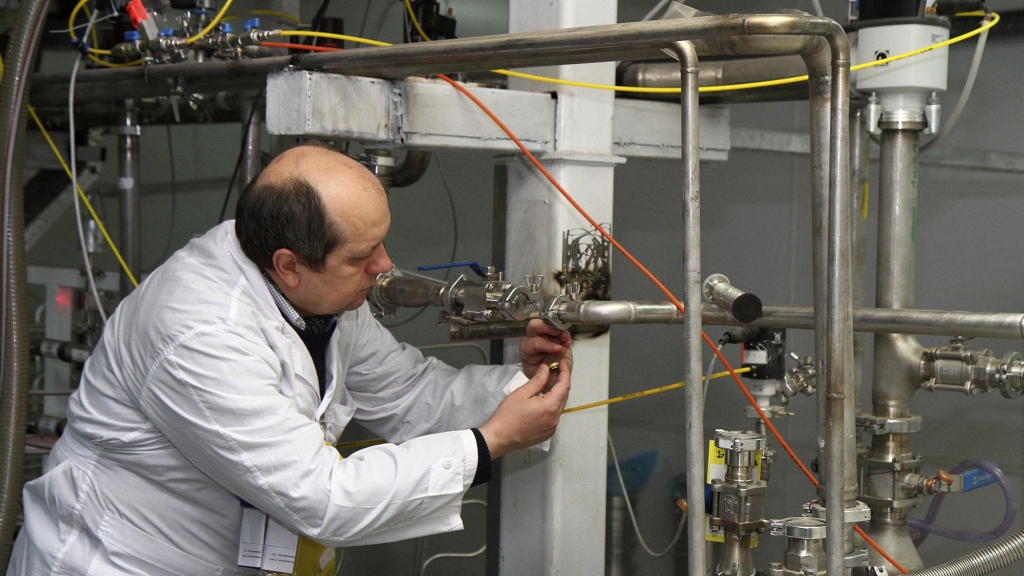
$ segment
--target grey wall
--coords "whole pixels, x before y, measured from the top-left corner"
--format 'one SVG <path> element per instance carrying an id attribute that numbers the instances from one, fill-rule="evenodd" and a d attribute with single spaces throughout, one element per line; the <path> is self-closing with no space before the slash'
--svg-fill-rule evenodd
<path id="1" fill-rule="evenodd" d="M 727 163 L 702 164 L 704 275 L 719 271 L 769 303 L 810 304 L 809 168 L 807 158 L 734 151 Z M 1024 298 L 1017 288 L 1022 278 L 1021 175 L 962 171 L 924 166 L 921 171 L 918 231 L 917 303 L 920 308 L 1013 311 L 1024 309 Z M 144 263 L 156 263 L 170 230 L 172 250 L 214 225 L 236 154 L 241 131 L 237 125 L 171 127 L 177 179 L 174 226 L 170 229 L 169 159 L 165 127 L 147 127 L 143 134 L 143 190 L 155 190 L 143 200 Z M 993 395 L 978 397 L 920 393 L 913 410 L 925 416 L 924 429 L 913 441 L 932 471 L 971 456 L 999 462 L 1022 497 L 1024 429 L 1020 402 Z M 633 159 L 616 170 L 615 235 L 673 289 L 680 287 L 681 236 L 678 162 Z M 671 495 L 673 480 L 683 467 L 682 393 L 673 391 L 661 397 L 618 404 L 610 408 L 610 430 L 622 459 L 654 448 L 661 454 L 655 473 L 639 497 L 638 512 L 642 530 L 652 548 L 662 548 L 674 532 Z M 1021 41 L 991 41 L 970 105 L 944 146 L 1024 153 L 1020 115 L 1024 73 L 1020 67 Z M 452 246 L 453 220 L 437 163 L 419 184 L 391 192 L 393 225 L 386 244 L 395 262 L 406 268 L 448 260 Z M 680 326 L 621 326 L 612 329 L 612 394 L 619 395 L 681 380 Z M 490 262 L 492 155 L 478 152 L 437 152 L 449 185 L 459 226 L 457 258 Z M 418 545 L 421 559 L 437 552 L 475 550 L 484 539 L 481 509 L 466 507 L 466 532 L 391 545 L 349 549 L 344 558 L 342 574 L 393 575 L 413 573 Z M 948 498 L 940 523 L 979 530 L 997 524 L 1003 507 L 997 488 Z M 812 488 L 782 453 L 773 471 L 768 513 L 771 518 L 797 515 L 801 504 L 813 498 Z M 733 106 L 733 126 L 803 131 L 808 123 L 806 103 Z M 725 379 L 714 382 L 708 397 L 705 435 L 711 437 L 715 428 L 750 428 L 743 416 L 745 402 L 734 385 Z M 451 2 L 463 36 L 499 32 L 507 26 L 506 1 Z M 79 267 L 73 220 L 68 216 L 28 255 L 32 264 Z M 782 421 L 779 428 L 806 463 L 813 458 L 814 401 L 800 396 L 789 405 L 796 415 Z M 614 263 L 613 297 L 617 299 L 661 299 L 661 295 L 622 258 Z M 393 330 L 399 338 L 418 345 L 445 342 L 446 329 L 435 325 L 436 312 L 429 310 L 415 320 Z M 946 112 L 951 109 L 965 77 L 973 44 L 951 48 L 950 92 L 942 97 Z M 926 564 L 941 562 L 973 547 L 932 537 L 922 549 Z M 427 573 L 482 574 L 482 558 L 438 560 Z M 868 272 L 862 280 L 873 295 L 876 183 L 873 179 L 868 232 Z M 753 2 L 693 3 L 714 11 L 773 11 L 783 3 Z M 635 550 L 639 573 L 655 575 L 673 574 L 672 558 L 652 559 Z M 654 2 L 620 2 L 620 20 L 637 20 Z M 777 559 L 783 543 L 768 541 L 754 554 L 759 567 Z M 362 4 L 338 3 L 351 32 L 358 31 Z M 437 353 L 452 364 L 478 361 L 475 350 L 457 349 Z M 809 333 L 791 331 L 791 348 L 804 355 L 814 352 Z M 1019 342 L 978 341 L 972 346 L 993 348 L 997 355 L 1022 348 Z M 395 41 L 399 32 L 396 6 L 380 37 Z M 116 201 L 106 199 L 104 216 L 116 237 Z M 825 0 L 827 12 L 837 18 L 847 3 Z M 117 164 L 109 161 L 102 180 L 112 186 Z M 114 270 L 113 259 L 106 252 L 97 259 L 102 269 Z M 371 23 L 385 4 L 377 1 L 371 9 Z M 316 3 L 304 2 L 303 16 L 311 15 Z M 737 350 L 727 350 L 729 361 L 738 361 Z M 113 157 L 115 142 L 108 137 L 108 154 Z M 926 345 L 942 345 L 942 339 L 925 339 Z M 808 2 L 787 4 L 809 10 Z M 1003 573 L 1024 574 L 1019 566 Z M 403 310 L 397 322 L 413 315 Z M 478 488 L 470 496 L 484 497 Z"/>

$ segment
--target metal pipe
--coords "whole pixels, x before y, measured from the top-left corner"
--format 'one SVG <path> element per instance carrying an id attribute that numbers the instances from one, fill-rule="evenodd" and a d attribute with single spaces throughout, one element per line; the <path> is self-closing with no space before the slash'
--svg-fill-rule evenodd
<path id="1" fill-rule="evenodd" d="M 866 130 L 866 116 L 861 108 L 851 114 L 851 189 L 853 241 L 853 285 L 854 325 L 855 333 L 853 339 L 854 383 L 854 411 L 859 414 L 863 387 L 863 357 L 864 336 L 857 331 L 856 309 L 864 307 L 866 300 L 866 286 L 864 275 L 866 252 L 866 239 L 865 228 L 867 213 L 867 188 L 869 173 L 869 140 Z M 855 435 L 854 444 L 857 451 L 860 437 Z M 856 469 L 856 457 L 851 464 Z"/>
<path id="2" fill-rule="evenodd" d="M 957 559 L 931 568 L 911 572 L 906 576 L 983 576 L 1001 569 L 1024 559 L 1024 530 L 1020 530 L 1003 539 Z"/>
<path id="3" fill-rule="evenodd" d="M 374 299 L 391 306 L 411 307 L 434 306 L 444 306 L 443 296 L 448 284 L 441 282 L 431 282 L 423 279 L 405 276 L 389 276 L 378 282 L 374 289 Z"/>
<path id="4" fill-rule="evenodd" d="M 232 78 L 262 76 L 287 67 L 384 78 L 399 78 L 443 72 L 465 72 L 550 65 L 629 60 L 663 57 L 662 49 L 679 40 L 693 40 L 701 55 L 731 55 L 811 53 L 818 37 L 834 33 L 831 20 L 798 14 L 715 16 L 617 24 L 450 40 L 296 56 L 197 63 L 193 62 L 81 72 L 77 80 L 82 102 L 107 98 L 113 89 L 123 98 L 137 89 L 152 94 L 158 78 L 178 78 L 193 82 L 216 84 L 218 89 Z M 64 74 L 44 74 L 37 77 L 38 90 L 33 95 L 33 101 L 45 102 L 47 92 L 68 84 Z M 107 86 L 94 87 L 96 82 Z"/>
<path id="5" fill-rule="evenodd" d="M 393 188 L 409 186 L 419 181 L 425 174 L 430 164 L 432 152 L 415 150 L 409 150 L 401 164 L 391 173 L 391 187 Z"/>
<path id="6" fill-rule="evenodd" d="M 29 314 L 27 310 L 23 191 L 22 175 L 26 119 L 23 113 L 30 83 L 28 72 L 33 67 L 46 19 L 48 0 L 27 0 L 19 2 L 6 53 L 7 59 L 0 88 L 0 130 L 3 135 L 0 187 L 0 220 L 4 226 L 0 238 L 0 257 L 3 261 L 0 315 L 1 344 L 0 379 L 0 567 L 7 566 L 20 506 L 30 381 L 31 363 L 29 352 Z"/>
<path id="7" fill-rule="evenodd" d="M 261 170 L 260 154 L 263 117 L 262 97 L 257 96 L 249 106 L 244 106 L 242 114 L 243 130 L 246 136 L 242 153 L 241 178 L 241 187 L 244 188 L 258 176 Z M 244 126 L 247 121 L 249 126 Z"/>
<path id="8" fill-rule="evenodd" d="M 918 138 L 924 123 L 919 122 L 915 125 L 904 123 L 898 127 L 882 125 L 880 168 L 878 254 L 876 266 L 876 307 L 902 309 L 912 307 L 914 303 L 918 153 Z M 910 399 L 921 383 L 919 363 L 923 349 L 915 337 L 902 334 L 879 334 L 875 336 L 872 396 L 873 414 L 886 418 L 905 418 L 910 416 Z M 901 508 L 874 506 L 870 528 L 871 536 L 887 547 L 887 552 L 910 570 L 922 567 L 923 563 L 911 541 L 906 523 L 907 509 Z M 870 453 L 871 461 L 913 460 L 908 434 L 882 434 L 874 436 Z M 879 555 L 872 554 L 872 562 L 885 563 Z M 872 493 L 871 486 L 866 486 L 868 496 L 885 496 Z"/>
<path id="9" fill-rule="evenodd" d="M 828 288 L 826 344 L 827 360 L 825 366 L 826 419 L 829 427 L 825 443 L 831 452 L 826 469 L 826 551 L 829 574 L 844 574 L 846 550 L 852 549 L 852 533 L 845 523 L 845 509 L 854 507 L 856 500 L 846 496 L 846 450 L 847 423 L 852 424 L 856 414 L 847 413 L 848 405 L 844 400 L 853 388 L 853 341 L 851 276 L 852 272 L 852 239 L 850 219 L 849 168 L 849 45 L 845 34 L 838 24 L 833 23 L 840 31 L 828 37 L 832 54 L 832 94 L 829 166 L 829 219 Z"/>
<path id="10" fill-rule="evenodd" d="M 1024 339 L 1024 313 L 1002 313 L 920 310 L 907 310 L 876 308 L 854 308 L 853 313 L 854 330 L 859 332 L 920 334 L 925 335 L 978 337 L 1012 339 Z M 648 324 L 665 324 L 682 323 L 682 317 L 671 302 L 616 301 L 578 301 L 558 304 L 552 310 L 559 321 L 575 325 Z M 750 323 L 751 326 L 796 329 L 814 329 L 814 313 L 812 307 L 765 305 L 760 318 Z M 744 325 L 728 311 L 712 303 L 703 303 L 702 308 L 703 324 L 737 326 Z"/>
<path id="11" fill-rule="evenodd" d="M 696 52 L 691 42 L 675 42 L 671 50 L 678 58 L 681 71 L 682 162 L 683 166 L 682 199 L 684 249 L 683 260 L 684 281 L 683 288 L 683 306 L 689 313 L 684 313 L 683 354 L 684 377 L 690 382 L 699 382 L 702 375 L 702 328 L 700 311 L 702 298 L 700 207 L 700 171 L 698 142 L 699 66 Z M 685 396 L 686 456 L 686 479 L 690 518 L 704 519 L 704 456 L 703 395 L 699 386 L 687 387 Z M 687 527 L 689 574 L 705 575 L 706 560 L 704 543 L 705 539 L 703 522 L 689 521 Z"/>
<path id="12" fill-rule="evenodd" d="M 790 55 L 702 62 L 700 74 L 700 86 L 722 86 L 804 75 L 807 70 L 800 56 Z M 629 86 L 663 88 L 680 86 L 680 77 L 678 67 L 674 62 L 631 62 L 620 66 L 621 84 Z M 729 102 L 803 100 L 808 97 L 807 82 L 802 82 L 751 90 L 701 93 L 701 105 Z M 626 95 L 645 99 L 674 100 L 675 94 L 649 93 Z M 698 54 L 703 52 L 698 45 Z"/>
<path id="13" fill-rule="evenodd" d="M 121 124 L 118 128 L 118 140 L 119 162 L 118 175 L 120 234 L 120 248 L 128 268 L 138 275 L 141 271 L 141 232 L 140 209 L 140 139 L 141 129 L 138 121 L 136 104 L 133 99 L 124 100 L 124 109 Z M 126 274 L 121 274 L 121 295 L 126 296 L 134 289 Z"/>

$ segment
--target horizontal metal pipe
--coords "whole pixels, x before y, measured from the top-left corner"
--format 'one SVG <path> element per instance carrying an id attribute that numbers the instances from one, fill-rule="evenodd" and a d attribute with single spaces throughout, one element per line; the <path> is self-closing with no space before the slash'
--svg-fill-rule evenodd
<path id="1" fill-rule="evenodd" d="M 404 307 L 444 306 L 443 295 L 446 288 L 446 283 L 437 283 L 411 277 L 387 277 L 374 290 L 379 293 L 380 300 L 389 305 Z"/>
<path id="2" fill-rule="evenodd" d="M 802 57 L 798 55 L 764 57 L 702 62 L 699 77 L 700 86 L 723 86 L 805 75 L 806 66 Z M 680 86 L 680 67 L 674 62 L 633 62 L 620 67 L 621 85 L 655 88 L 671 88 Z M 700 104 L 709 104 L 727 100 L 734 103 L 737 99 L 763 101 L 808 100 L 808 85 L 802 82 L 749 90 L 701 93 Z M 652 93 L 630 94 L 629 97 L 673 101 L 678 98 L 675 94 Z"/>
<path id="3" fill-rule="evenodd" d="M 448 40 L 286 57 L 275 57 L 207 62 L 187 62 L 136 67 L 81 71 L 76 82 L 78 96 L 82 102 L 147 95 L 176 90 L 180 84 L 157 81 L 161 79 L 182 79 L 189 92 L 200 92 L 204 82 L 212 89 L 223 90 L 230 79 L 260 77 L 289 66 L 304 69 L 382 78 L 393 78 L 449 72 L 466 72 L 563 64 L 646 59 L 664 57 L 660 49 L 680 40 L 692 40 L 700 56 L 809 53 L 819 45 L 821 39 L 811 36 L 825 36 L 831 32 L 831 20 L 798 14 L 715 16 L 630 23 Z M 36 74 L 33 80 L 32 105 L 48 103 L 47 93 L 66 91 L 68 80 L 65 74 Z"/>
<path id="4" fill-rule="evenodd" d="M 861 332 L 918 334 L 927 335 L 952 335 L 1014 339 L 1024 339 L 1024 313 L 1000 313 L 895 309 L 855 308 L 853 312 L 854 330 Z M 682 323 L 682 316 L 671 302 L 591 301 L 580 301 L 559 305 L 553 311 L 559 320 L 573 324 L 651 324 Z M 753 326 L 800 329 L 814 329 L 814 316 L 812 307 L 790 306 L 764 306 L 762 317 L 749 324 Z M 704 303 L 702 307 L 703 324 L 716 325 L 743 325 L 726 310 L 714 304 Z"/>

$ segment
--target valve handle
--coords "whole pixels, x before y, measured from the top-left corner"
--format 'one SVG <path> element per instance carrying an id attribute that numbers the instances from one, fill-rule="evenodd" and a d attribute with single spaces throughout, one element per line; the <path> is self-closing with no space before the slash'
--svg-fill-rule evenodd
<path id="1" fill-rule="evenodd" d="M 488 275 L 486 270 L 476 261 L 459 261 L 461 262 L 456 262 L 430 265 L 417 267 L 418 271 L 428 271 L 433 270 L 454 268 L 466 266 L 482 278 L 487 278 Z"/>

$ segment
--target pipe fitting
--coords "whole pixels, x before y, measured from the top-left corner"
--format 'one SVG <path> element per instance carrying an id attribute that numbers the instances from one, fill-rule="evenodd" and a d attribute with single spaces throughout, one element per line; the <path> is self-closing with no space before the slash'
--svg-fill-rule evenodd
<path id="1" fill-rule="evenodd" d="M 713 302 L 726 309 L 739 321 L 746 324 L 754 321 L 761 317 L 763 306 L 761 301 L 757 296 L 750 293 L 746 293 L 732 286 L 728 278 L 721 274 L 713 274 L 704 281 L 703 288 L 703 294 L 706 299 Z"/>

